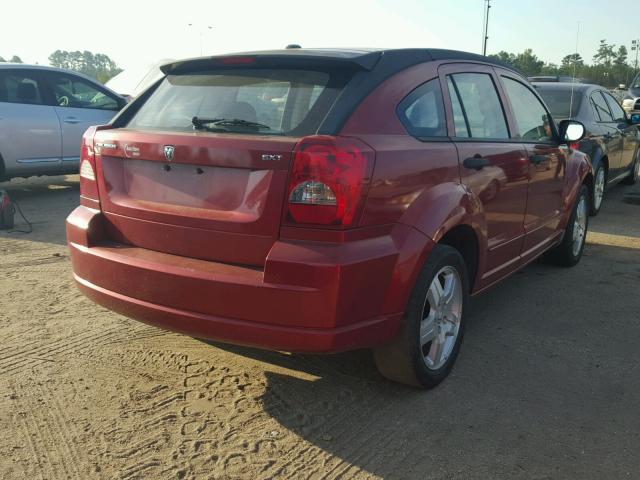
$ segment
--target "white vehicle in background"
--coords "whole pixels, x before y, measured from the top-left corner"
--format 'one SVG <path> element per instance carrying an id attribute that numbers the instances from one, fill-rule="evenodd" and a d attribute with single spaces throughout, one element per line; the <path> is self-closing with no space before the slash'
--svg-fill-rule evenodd
<path id="1" fill-rule="evenodd" d="M 121 72 L 109 80 L 106 84 L 107 87 L 121 95 L 128 100 L 135 98 L 141 93 L 158 80 L 165 76 L 160 69 L 162 65 L 170 63 L 175 59 L 164 59 L 154 63 L 126 69 Z"/>
<path id="2" fill-rule="evenodd" d="M 628 90 L 625 94 L 622 101 L 622 107 L 629 115 L 633 113 L 640 113 L 640 73 L 638 73 L 633 80 L 630 85 Z"/>
<path id="3" fill-rule="evenodd" d="M 20 64 L 0 63 L 0 179 L 5 180 L 15 177 L 27 177 L 35 175 L 56 175 L 77 173 L 79 166 L 80 142 L 83 134 L 89 126 L 107 123 L 127 103 L 124 98 L 87 76 L 74 72 L 58 68 Z"/>

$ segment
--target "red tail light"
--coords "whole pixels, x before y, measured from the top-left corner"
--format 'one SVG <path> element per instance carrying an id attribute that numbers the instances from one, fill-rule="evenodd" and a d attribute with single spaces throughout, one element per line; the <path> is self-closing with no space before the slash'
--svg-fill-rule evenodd
<path id="1" fill-rule="evenodd" d="M 87 202 L 87 206 L 95 207 L 96 202 L 99 202 L 99 197 L 94 146 L 94 136 L 97 131 L 110 128 L 110 126 L 92 126 L 87 129 L 82 138 L 80 156 L 80 187 L 81 205 L 84 199 L 94 200 Z"/>
<path id="2" fill-rule="evenodd" d="M 357 224 L 369 186 L 374 162 L 374 152 L 364 143 L 356 139 L 343 137 L 311 136 L 303 139 L 295 146 L 294 161 L 287 194 L 288 202 L 288 210 L 287 219 L 288 223 L 319 225 L 347 228 Z"/>

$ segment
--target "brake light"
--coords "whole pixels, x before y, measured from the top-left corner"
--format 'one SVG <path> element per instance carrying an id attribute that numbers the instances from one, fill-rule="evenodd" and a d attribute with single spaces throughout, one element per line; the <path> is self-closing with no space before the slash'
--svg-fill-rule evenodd
<path id="1" fill-rule="evenodd" d="M 94 139 L 95 135 L 98 130 L 105 130 L 111 128 L 110 124 L 109 125 L 93 126 L 88 128 L 82 137 L 80 153 L 80 187 L 81 205 L 83 202 L 83 198 L 94 202 L 88 202 L 87 206 L 95 207 L 99 199 L 98 187 L 96 177 L 96 166 L 94 144 Z"/>
<path id="2" fill-rule="evenodd" d="M 311 136 L 303 139 L 295 146 L 293 166 L 287 193 L 288 203 L 287 222 L 292 223 L 331 226 L 344 228 L 356 225 L 368 190 L 374 163 L 374 151 L 357 139 L 343 137 Z"/>
<path id="3" fill-rule="evenodd" d="M 81 144 L 80 161 L 80 193 L 81 197 L 97 200 L 99 199 L 98 190 L 95 174 L 95 168 L 94 137 L 96 131 L 96 127 L 90 127 L 83 136 Z"/>
<path id="4" fill-rule="evenodd" d="M 85 159 L 86 160 L 82 160 L 82 162 L 80 166 L 80 176 L 86 179 L 91 181 L 95 181 L 95 176 L 92 165 L 91 164 L 89 160 Z"/>
<path id="5" fill-rule="evenodd" d="M 239 56 L 229 56 L 227 57 L 221 57 L 219 60 L 221 64 L 228 65 L 240 65 L 251 64 L 255 62 L 255 57 Z"/>

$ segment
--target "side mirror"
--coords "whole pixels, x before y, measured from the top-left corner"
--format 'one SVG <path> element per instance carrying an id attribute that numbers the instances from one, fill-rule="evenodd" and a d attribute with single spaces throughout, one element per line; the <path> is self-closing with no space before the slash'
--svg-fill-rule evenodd
<path id="1" fill-rule="evenodd" d="M 565 142 L 571 143 L 580 141 L 585 135 L 586 131 L 585 126 L 581 122 L 574 120 L 562 120 L 559 125 L 559 134 L 562 141 Z"/>
<path id="2" fill-rule="evenodd" d="M 630 123 L 633 125 L 639 125 L 640 123 L 640 114 L 631 114 L 630 117 Z"/>

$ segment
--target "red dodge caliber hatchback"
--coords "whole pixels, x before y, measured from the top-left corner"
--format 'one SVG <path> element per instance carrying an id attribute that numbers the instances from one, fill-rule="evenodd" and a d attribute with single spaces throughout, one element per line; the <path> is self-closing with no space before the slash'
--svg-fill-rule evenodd
<path id="1" fill-rule="evenodd" d="M 76 284 L 93 301 L 132 318 L 196 337 L 263 348 L 297 352 L 332 352 L 372 347 L 379 370 L 390 379 L 430 388 L 446 377 L 456 359 L 464 332 L 468 297 L 485 290 L 543 254 L 566 266 L 577 263 L 584 249 L 592 175 L 587 157 L 567 145 L 582 138 L 584 126 L 568 120 L 556 125 L 542 101 L 524 78 L 507 66 L 470 53 L 429 49 L 369 51 L 296 49 L 239 54 L 181 61 L 163 66 L 164 77 L 128 106 L 109 125 L 89 128 L 84 137 L 81 154 L 81 205 L 67 218 L 67 233 Z"/>

